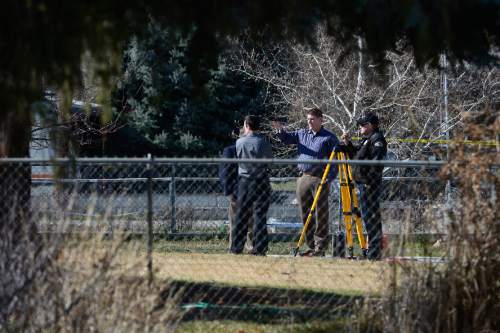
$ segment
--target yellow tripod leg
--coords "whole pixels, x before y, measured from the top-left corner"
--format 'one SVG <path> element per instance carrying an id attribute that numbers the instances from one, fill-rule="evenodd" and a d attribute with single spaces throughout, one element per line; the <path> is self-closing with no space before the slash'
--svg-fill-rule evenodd
<path id="1" fill-rule="evenodd" d="M 316 191 L 314 199 L 307 218 L 302 230 L 299 240 L 296 247 L 293 252 L 294 257 L 298 254 L 300 248 L 303 244 L 305 240 L 305 235 L 308 227 L 313 215 L 313 213 L 317 205 L 320 194 L 322 190 L 323 185 L 326 183 L 326 179 L 328 174 L 330 170 L 331 165 L 332 164 L 328 163 L 323 173 L 322 179 Z M 331 162 L 335 156 L 335 152 L 332 150 L 329 158 L 329 162 Z"/>
<path id="2" fill-rule="evenodd" d="M 350 198 L 347 185 L 347 176 L 344 164 L 339 164 L 339 177 L 340 187 L 341 201 L 343 217 L 346 228 L 346 240 L 348 248 L 353 248 L 352 229 L 352 215 L 350 202 Z M 343 160 L 343 153 L 339 153 L 339 160 Z"/>
<path id="3" fill-rule="evenodd" d="M 363 231 L 362 224 L 361 212 L 359 204 L 359 202 L 357 194 L 353 188 L 353 201 L 355 209 L 354 218 L 356 226 L 356 229 L 360 246 L 362 250 L 367 250 L 367 246 Z"/>
<path id="4" fill-rule="evenodd" d="M 356 226 L 357 236 L 358 234 L 358 240 L 364 256 L 366 256 L 367 246 L 363 231 L 362 224 L 361 211 L 358 196 L 353 184 L 352 179 L 353 179 L 351 167 L 349 166 L 347 167 L 349 179 L 349 182 L 348 180 L 350 192 L 351 191 L 354 209 L 354 218 Z"/>
<path id="5" fill-rule="evenodd" d="M 339 178 L 341 190 L 342 206 L 344 220 L 346 227 L 346 239 L 347 247 L 349 255 L 352 259 L 353 255 L 353 242 L 352 231 L 353 211 L 352 200 L 349 185 L 348 170 L 346 164 L 341 164 L 343 165 L 339 165 Z M 345 160 L 345 156 L 344 153 L 340 152 L 339 157 L 340 160 Z"/>
<path id="6" fill-rule="evenodd" d="M 360 213 L 356 213 L 354 218 L 355 220 L 356 227 L 358 238 L 360 245 L 361 249 L 366 250 L 367 250 L 367 246 L 363 231 L 361 215 L 359 205 L 355 204 L 356 208 L 359 212 Z"/>

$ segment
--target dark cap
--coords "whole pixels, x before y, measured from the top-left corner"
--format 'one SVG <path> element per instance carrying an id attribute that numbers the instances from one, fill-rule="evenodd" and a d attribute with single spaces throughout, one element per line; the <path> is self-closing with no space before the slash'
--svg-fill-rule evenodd
<path id="1" fill-rule="evenodd" d="M 379 123 L 379 119 L 376 114 L 375 114 L 371 112 L 368 112 L 364 114 L 359 118 L 358 117 L 357 124 L 359 125 L 363 125 L 369 123 L 370 123 L 373 125 L 378 125 Z"/>

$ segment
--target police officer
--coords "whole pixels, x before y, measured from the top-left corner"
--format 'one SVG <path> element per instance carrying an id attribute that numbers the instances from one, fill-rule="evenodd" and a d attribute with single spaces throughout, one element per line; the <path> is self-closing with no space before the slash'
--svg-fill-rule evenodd
<path id="1" fill-rule="evenodd" d="M 361 205 L 363 218 L 368 235 L 368 259 L 377 260 L 381 259 L 382 251 L 382 226 L 380 210 L 380 201 L 383 166 L 365 165 L 356 165 L 352 167 L 354 181 L 360 185 L 361 195 Z M 381 160 L 385 159 L 387 152 L 387 143 L 382 132 L 379 130 L 379 120 L 376 114 L 371 112 L 367 112 L 357 120 L 362 139 L 357 146 L 353 145 L 347 133 L 341 136 L 345 149 L 350 158 L 361 160 Z"/>

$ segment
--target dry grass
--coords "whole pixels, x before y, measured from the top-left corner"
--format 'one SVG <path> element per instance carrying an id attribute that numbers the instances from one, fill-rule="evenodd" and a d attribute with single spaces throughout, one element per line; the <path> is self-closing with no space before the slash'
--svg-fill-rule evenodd
<path id="1" fill-rule="evenodd" d="M 354 261 L 342 259 L 320 258 L 306 258 L 287 256 L 278 256 L 258 257 L 246 255 L 238 256 L 227 254 L 179 253 L 166 253 L 164 254 L 154 254 L 153 259 L 155 270 L 155 278 L 161 280 L 167 279 L 228 284 L 238 286 L 251 286 L 302 289 L 327 291 L 350 295 L 370 294 L 375 296 L 387 285 L 388 264 L 383 262 Z M 145 261 L 145 254 L 131 250 L 122 250 L 115 260 L 115 265 L 121 265 L 120 271 L 133 272 L 139 276 L 145 276 L 146 270 Z M 84 255 L 79 258 L 93 258 Z M 91 259 L 88 264 L 93 264 Z M 135 267 L 141 267 L 138 271 Z"/>
<path id="2" fill-rule="evenodd" d="M 102 234 L 89 233 L 70 237 L 60 234 L 38 236 L 38 249 L 30 251 L 30 256 L 0 257 L 5 265 L 21 265 L 25 269 L 12 272 L 13 278 L 8 278 L 7 274 L 2 274 L 3 283 L 0 292 L 0 299 L 9 306 L 0 308 L 0 331 L 45 332 L 133 331 L 166 332 L 173 331 L 180 321 L 182 314 L 178 306 L 177 295 L 173 294 L 166 297 L 161 293 L 170 286 L 164 283 L 158 284 L 149 281 L 146 276 L 141 276 L 133 273 L 140 270 L 138 262 L 127 267 L 128 271 L 116 261 L 120 256 L 124 240 L 117 237 L 114 241 L 105 240 Z"/>
<path id="3" fill-rule="evenodd" d="M 177 279 L 196 280 L 224 283 L 243 286 L 256 286 L 279 287 L 333 291 L 344 294 L 377 294 L 384 285 L 382 265 L 376 263 L 362 262 L 355 262 L 346 260 L 334 259 L 275 257 L 269 257 L 263 258 L 247 256 L 215 255 L 196 254 L 184 255 L 170 254 L 172 255 L 156 255 L 154 259 L 157 267 L 162 267 L 158 272 L 158 277 L 165 277 Z"/>

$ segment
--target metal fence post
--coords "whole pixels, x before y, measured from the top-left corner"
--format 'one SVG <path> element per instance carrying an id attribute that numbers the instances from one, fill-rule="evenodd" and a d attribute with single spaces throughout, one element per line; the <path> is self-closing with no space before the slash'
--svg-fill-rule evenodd
<path id="1" fill-rule="evenodd" d="M 176 171 L 175 164 L 172 164 L 172 168 L 171 179 L 169 186 L 170 197 L 171 209 L 171 219 L 170 232 L 175 234 L 176 230 L 176 209 L 175 205 L 176 199 L 176 194 L 175 173 Z"/>
<path id="2" fill-rule="evenodd" d="M 495 206 L 496 206 L 496 197 L 497 199 L 496 191 L 496 187 L 493 182 L 490 186 L 491 186 L 490 200 L 492 205 Z"/>
<path id="3" fill-rule="evenodd" d="M 153 192 L 153 159 L 150 153 L 148 155 L 149 162 L 147 164 L 147 225 L 148 229 L 147 252 L 147 260 L 148 280 L 149 286 L 153 281 L 153 261 L 152 257 L 153 245 Z"/>

